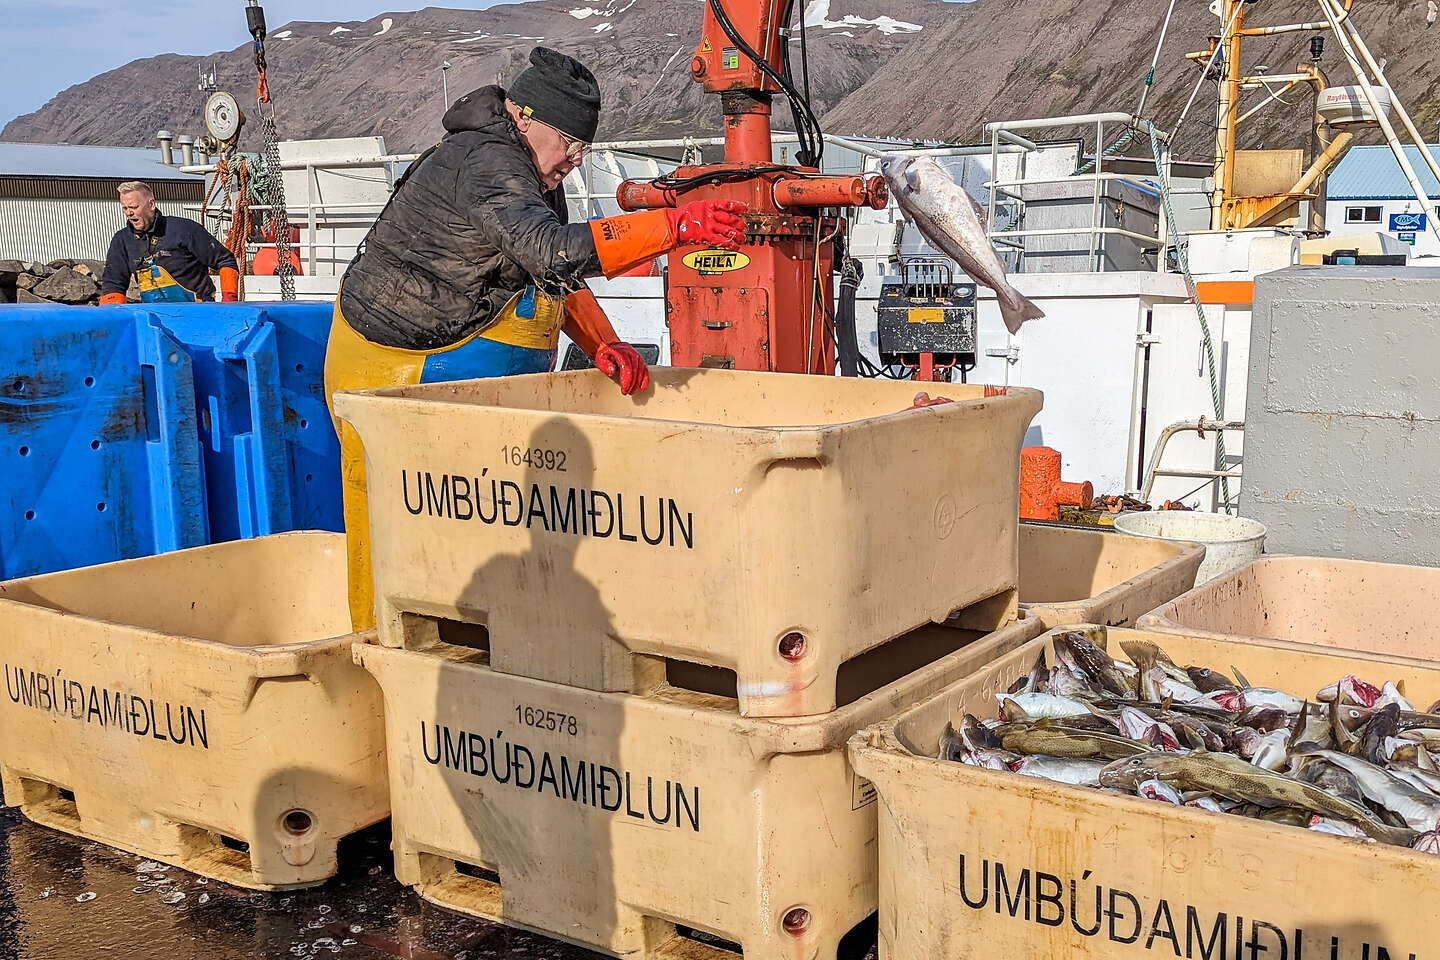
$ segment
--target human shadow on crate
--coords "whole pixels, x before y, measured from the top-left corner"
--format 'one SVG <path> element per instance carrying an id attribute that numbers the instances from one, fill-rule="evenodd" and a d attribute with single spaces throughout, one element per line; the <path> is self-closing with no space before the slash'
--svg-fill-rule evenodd
<path id="1" fill-rule="evenodd" d="M 632 659 L 614 636 L 611 613 L 598 587 L 576 568 L 577 552 L 614 534 L 613 497 L 593 490 L 594 458 L 589 440 L 565 422 L 552 419 L 529 436 L 526 450 L 564 451 L 562 472 L 556 458 L 533 457 L 517 471 L 507 464 L 490 472 L 499 479 L 476 498 L 510 527 L 526 527 L 529 545 L 519 552 L 496 555 L 475 570 L 453 605 L 463 620 L 438 622 L 439 655 L 430 723 L 420 723 L 421 747 L 414 759 L 418 803 L 398 799 L 393 824 L 397 876 L 437 904 L 600 950 L 649 958 L 675 926 L 658 924 L 621 905 L 614 866 L 621 831 L 633 831 L 626 809 L 644 809 L 645 768 L 664 759 L 623 756 L 624 709 L 612 698 L 597 697 L 588 690 L 630 691 L 637 688 Z M 442 784 L 449 797 L 424 796 Z"/>

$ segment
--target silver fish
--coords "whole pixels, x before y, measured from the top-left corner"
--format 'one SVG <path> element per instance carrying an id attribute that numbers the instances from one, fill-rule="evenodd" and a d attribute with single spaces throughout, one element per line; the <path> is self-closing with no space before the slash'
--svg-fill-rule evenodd
<path id="1" fill-rule="evenodd" d="M 1151 779 L 1139 783 L 1136 789 L 1138 795 L 1148 799 L 1164 801 L 1176 805 L 1182 805 L 1181 796 L 1175 788 L 1159 780 Z"/>
<path id="2" fill-rule="evenodd" d="M 1255 766 L 1272 771 L 1281 771 L 1286 765 L 1288 759 L 1289 731 L 1283 728 L 1261 735 L 1260 745 L 1249 759 Z"/>
<path id="3" fill-rule="evenodd" d="M 958 759 L 965 764 L 998 771 L 1010 771 L 1014 762 L 1019 759 L 1018 755 L 1005 750 L 990 748 L 982 748 L 965 751 Z"/>
<path id="4" fill-rule="evenodd" d="M 1099 772 L 1105 767 L 1107 761 L 1081 758 L 1069 758 L 1041 755 L 1033 755 L 1019 758 L 1010 764 L 1010 770 L 1020 774 L 1078 786 L 1099 787 Z"/>
<path id="5" fill-rule="evenodd" d="M 1017 333 L 1024 321 L 1044 317 L 1044 312 L 1009 285 L 1004 268 L 987 235 L 985 211 L 964 189 L 957 185 L 935 160 L 927 157 L 909 157 L 890 154 L 881 159 L 880 170 L 902 211 L 928 241 L 954 260 L 972 279 L 995 290 L 1002 315 L 1010 333 Z"/>
<path id="6" fill-rule="evenodd" d="M 1400 816 L 1410 828 L 1423 832 L 1440 829 L 1440 798 L 1418 789 L 1387 771 L 1360 758 L 1336 751 L 1317 749 L 1310 745 L 1302 745 L 1296 748 L 1296 753 L 1305 756 L 1318 756 L 1347 771 L 1355 778 L 1366 798 Z"/>
<path id="7" fill-rule="evenodd" d="M 1022 713 L 1023 717 L 1012 717 L 1007 714 L 1006 719 L 1059 719 L 1088 716 L 1092 714 L 1091 707 L 1077 699 L 1045 693 L 1026 693 L 1018 694 L 1000 693 L 995 695 L 1003 711 L 1007 704 L 1014 704 Z"/>
<path id="8" fill-rule="evenodd" d="M 1369 841 L 1370 839 L 1360 828 L 1351 823 L 1321 816 L 1315 813 L 1311 817 L 1307 828 L 1314 831 Z"/>

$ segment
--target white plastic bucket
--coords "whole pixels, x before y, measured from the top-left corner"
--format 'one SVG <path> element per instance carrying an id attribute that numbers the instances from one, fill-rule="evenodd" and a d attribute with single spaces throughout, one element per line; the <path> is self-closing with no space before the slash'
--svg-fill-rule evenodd
<path id="1" fill-rule="evenodd" d="M 1154 539 L 1197 542 L 1206 546 L 1206 556 L 1197 573 L 1196 586 L 1259 557 L 1262 553 L 1266 531 L 1265 525 L 1256 520 L 1222 514 L 1180 511 L 1126 512 L 1115 519 L 1114 526 L 1116 530 L 1129 535 Z"/>

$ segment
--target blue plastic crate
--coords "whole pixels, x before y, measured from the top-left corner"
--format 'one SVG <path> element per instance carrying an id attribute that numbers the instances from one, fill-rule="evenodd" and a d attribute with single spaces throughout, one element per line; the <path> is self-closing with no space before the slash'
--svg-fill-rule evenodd
<path id="1" fill-rule="evenodd" d="M 332 306 L 324 303 L 148 304 L 98 308 L 40 305 L 0 306 L 0 579 L 145 555 L 195 545 L 298 529 L 343 530 L 338 445 L 324 401 L 323 366 Z"/>
<path id="2" fill-rule="evenodd" d="M 206 498 L 212 540 L 218 541 L 300 529 L 342 530 L 338 444 L 322 393 L 324 356 L 333 307 L 327 303 L 245 303 L 224 305 L 149 305 L 150 312 L 188 351 L 193 364 L 200 437 L 204 452 Z"/>
<path id="3" fill-rule="evenodd" d="M 188 352 L 168 334 L 129 311 L 42 305 L 0 307 L 0 579 L 20 576 L 205 544 L 209 541 Z"/>

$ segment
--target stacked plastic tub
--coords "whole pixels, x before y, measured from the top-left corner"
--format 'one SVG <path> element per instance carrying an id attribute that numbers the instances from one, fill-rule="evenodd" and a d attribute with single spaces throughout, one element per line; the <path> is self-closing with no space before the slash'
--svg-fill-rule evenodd
<path id="1" fill-rule="evenodd" d="M 993 715 L 997 695 L 1030 672 L 1040 652 L 1056 663 L 1052 632 L 1008 652 L 971 677 L 851 739 L 850 755 L 856 770 L 873 782 L 879 794 L 880 958 L 1080 957 L 1119 958 L 1140 955 L 1195 957 L 1423 957 L 1433 934 L 1433 889 L 1440 880 L 1440 859 L 1429 853 L 1059 783 L 937 759 L 939 737 L 948 722 L 958 727 L 964 714 Z M 1440 666 L 1434 662 L 1310 646 L 1213 636 L 1084 627 L 1088 637 L 1122 661 L 1125 640 L 1152 640 L 1182 664 L 1221 664 L 1259 686 L 1314 691 L 1347 675 L 1391 679 L 1422 704 L 1440 698 Z"/>
<path id="2" fill-rule="evenodd" d="M 965 676 L 1041 631 L 1037 619 L 1018 620 L 1017 466 L 1021 439 L 1041 400 L 1034 390 L 987 397 L 983 387 L 951 386 L 954 403 L 913 410 L 913 384 L 712 371 L 657 370 L 646 396 L 627 399 L 595 372 L 430 385 L 342 395 L 336 406 L 366 442 L 380 636 L 355 654 L 384 690 L 397 879 L 439 904 L 625 957 L 706 956 L 726 945 L 751 957 L 828 956 L 877 908 L 875 793 L 845 759 L 849 735 Z"/>
<path id="3" fill-rule="evenodd" d="M 1193 588 L 1207 549 L 1199 544 L 1124 536 L 1102 530 L 1024 523 L 1020 524 L 1020 605 L 1023 612 L 1042 621 L 1047 627 L 1080 623 L 1130 627 L 1145 613 Z"/>
<path id="4" fill-rule="evenodd" d="M 389 811 L 379 689 L 354 662 L 345 584 L 345 537 L 330 533 L 291 533 L 202 547 L 0 583 L 0 664 L 5 694 L 0 699 L 0 776 L 5 800 L 33 821 L 243 887 L 278 890 L 317 884 L 336 873 L 338 840 L 385 817 Z"/>
<path id="5" fill-rule="evenodd" d="M 1422 956 L 1433 926 L 1426 892 L 1440 879 L 1440 861 L 1429 853 L 1060 784 L 936 759 L 940 732 L 966 715 L 993 716 L 995 697 L 1031 669 L 1041 651 L 1054 663 L 1053 637 L 1062 630 L 1080 629 L 1120 660 L 1124 640 L 1151 640 L 1182 664 L 1212 664 L 1243 675 L 1255 687 L 1315 692 L 1347 675 L 1394 683 L 1420 710 L 1440 698 L 1440 569 L 1313 557 L 1264 557 L 1196 587 L 1138 618 L 1140 631 L 1064 626 L 1002 656 L 976 674 L 852 738 L 849 751 L 855 768 L 874 783 L 880 798 L 880 957 L 1056 956 L 1125 957 L 1142 948 L 1189 956 L 1345 957 Z"/>
<path id="6" fill-rule="evenodd" d="M 1321 557 L 1273 556 L 1262 558 L 1205 583 L 1146 614 L 1138 621 L 1143 628 L 1164 632 L 1235 638 L 1246 641 L 1348 649 L 1430 661 L 1440 660 L 1440 568 Z"/>

